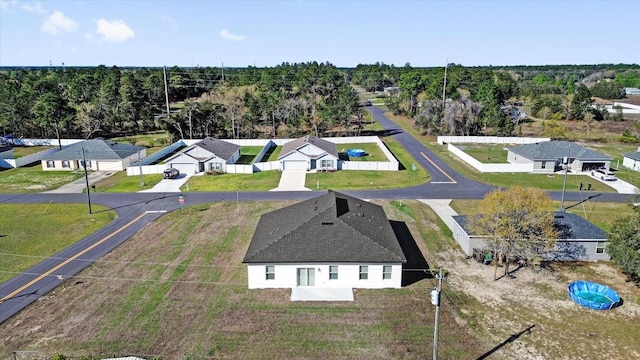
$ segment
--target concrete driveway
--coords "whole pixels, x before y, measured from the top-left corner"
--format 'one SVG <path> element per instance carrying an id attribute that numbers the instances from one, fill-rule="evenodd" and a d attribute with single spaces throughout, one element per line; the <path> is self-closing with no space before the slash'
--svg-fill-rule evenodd
<path id="1" fill-rule="evenodd" d="M 304 170 L 283 170 L 281 176 L 280 181 L 278 187 L 269 191 L 312 191 L 305 187 L 306 171 Z"/>
<path id="2" fill-rule="evenodd" d="M 598 181 L 607 185 L 615 189 L 618 193 L 623 194 L 638 194 L 639 189 L 633 185 L 625 181 L 618 178 L 613 181 L 608 181 L 602 180 L 596 176 L 592 176 L 590 172 L 585 174 L 587 175 L 595 181 Z M 585 184 L 585 189 L 589 185 Z"/>
<path id="3" fill-rule="evenodd" d="M 83 193 L 86 189 L 86 180 L 84 176 L 79 179 L 75 180 L 56 189 L 51 190 L 43 192 L 44 193 L 52 194 L 69 193 Z M 115 171 L 94 171 L 92 172 L 88 172 L 87 177 L 90 186 L 98 182 L 115 174 Z"/>
<path id="4" fill-rule="evenodd" d="M 164 179 L 162 180 L 152 188 L 140 191 L 138 192 L 147 193 L 161 193 L 176 192 L 178 193 L 183 192 L 179 189 L 188 181 L 188 179 L 195 174 L 180 174 L 178 178 L 172 179 Z M 202 176 L 202 173 L 198 174 Z"/>

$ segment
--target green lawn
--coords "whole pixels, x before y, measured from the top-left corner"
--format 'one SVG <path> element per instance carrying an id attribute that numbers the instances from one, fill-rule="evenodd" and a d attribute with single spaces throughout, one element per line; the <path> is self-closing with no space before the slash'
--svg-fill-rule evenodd
<path id="1" fill-rule="evenodd" d="M 161 149 L 169 145 L 171 141 L 169 133 L 166 131 L 157 131 L 146 134 L 134 135 L 122 137 L 117 137 L 110 140 L 117 142 L 128 143 L 132 143 L 139 146 L 143 146 L 148 148 L 147 155 L 150 155 L 149 148 L 156 148 Z"/>
<path id="2" fill-rule="evenodd" d="M 349 161 L 375 161 L 382 162 L 389 161 L 380 148 L 376 143 L 346 143 L 344 144 L 337 144 L 338 152 L 347 156 L 346 152 L 350 149 L 361 149 L 365 151 L 366 156 L 360 157 L 349 157 Z"/>
<path id="3" fill-rule="evenodd" d="M 0 171 L 0 193 L 20 193 L 39 192 L 53 189 L 84 176 L 84 173 L 80 171 L 43 171 L 40 162 L 28 166 Z"/>
<path id="4" fill-rule="evenodd" d="M 277 161 L 278 156 L 279 156 L 282 149 L 282 146 L 276 146 L 274 150 L 271 152 L 268 151 L 266 155 L 268 155 L 266 162 L 275 161 Z"/>
<path id="5" fill-rule="evenodd" d="M 463 151 L 482 163 L 508 163 L 507 158 L 508 151 L 504 149 L 506 145 L 494 144 L 475 144 L 466 143 L 462 144 L 455 144 L 456 147 Z"/>
<path id="6" fill-rule="evenodd" d="M 279 183 L 281 172 L 273 170 L 274 171 L 264 171 L 251 174 L 228 174 L 193 176 L 187 182 L 181 189 L 184 191 L 198 191 L 202 192 L 217 191 L 225 192 L 226 191 L 267 191 L 277 187 Z"/>
<path id="7" fill-rule="evenodd" d="M 128 192 L 135 192 L 152 188 L 154 186 L 160 182 L 163 178 L 163 174 L 151 174 L 143 175 L 143 180 L 144 186 L 140 186 L 140 176 L 127 176 L 126 171 L 119 171 L 113 175 L 96 183 L 95 188 L 95 192 L 117 193 Z"/>
<path id="8" fill-rule="evenodd" d="M 12 150 L 13 155 L 14 159 L 16 159 L 46 150 L 51 149 L 57 147 L 55 146 L 22 146 L 18 147 L 13 147 Z"/>
<path id="9" fill-rule="evenodd" d="M 108 208 L 98 205 L 92 205 L 93 214 L 88 214 L 88 208 L 86 204 L 50 204 L 0 204 L 0 251 L 2 259 L 0 267 L 0 283 L 5 281 L 24 270 L 101 228 L 114 219 L 116 215 L 113 211 L 104 211 Z"/>

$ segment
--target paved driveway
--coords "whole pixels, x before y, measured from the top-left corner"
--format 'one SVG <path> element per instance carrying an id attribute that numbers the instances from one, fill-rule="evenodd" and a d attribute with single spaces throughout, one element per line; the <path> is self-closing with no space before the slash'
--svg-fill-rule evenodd
<path id="1" fill-rule="evenodd" d="M 309 191 L 311 190 L 305 187 L 306 174 L 306 170 L 284 170 L 282 172 L 279 184 L 277 188 L 270 190 L 271 191 Z"/>
<path id="2" fill-rule="evenodd" d="M 180 188 L 184 185 L 193 174 L 180 174 L 178 178 L 172 179 L 164 179 L 162 180 L 152 188 L 140 191 L 144 193 L 166 193 L 175 192 L 179 193 L 181 192 Z"/>

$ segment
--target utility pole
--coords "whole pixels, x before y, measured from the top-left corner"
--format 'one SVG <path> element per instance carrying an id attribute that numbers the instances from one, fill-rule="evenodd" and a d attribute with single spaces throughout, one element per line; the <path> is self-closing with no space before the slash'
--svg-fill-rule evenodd
<path id="1" fill-rule="evenodd" d="M 139 166 L 140 180 L 140 186 L 141 188 L 144 187 L 145 183 L 144 182 L 142 170 L 142 167 L 140 155 L 140 149 L 138 149 L 138 162 Z"/>
<path id="2" fill-rule="evenodd" d="M 443 111 L 445 107 L 446 96 L 446 92 L 447 74 L 448 62 L 448 58 L 447 58 L 445 66 L 444 78 L 443 89 L 442 102 L 443 100 Z"/>
<path id="3" fill-rule="evenodd" d="M 84 147 L 82 147 L 82 152 L 83 164 L 85 177 L 87 196 L 88 202 L 89 214 L 92 214 L 91 200 L 90 197 L 90 190 L 88 177 L 87 166 L 85 151 Z"/>
<path id="4" fill-rule="evenodd" d="M 167 113 L 167 117 L 171 116 L 170 115 L 169 99 L 168 90 L 167 74 L 166 70 L 166 66 L 163 66 L 164 83 L 165 93 L 166 105 Z"/>
<path id="5" fill-rule="evenodd" d="M 570 159 L 570 153 L 571 143 L 569 143 L 568 148 L 567 156 L 563 161 L 565 168 L 564 178 L 563 183 L 562 195 L 561 200 L 560 211 L 564 212 L 564 201 L 566 186 L 567 179 L 568 167 Z"/>
<path id="6" fill-rule="evenodd" d="M 438 272 L 435 276 L 438 280 L 438 286 L 431 291 L 431 301 L 432 305 L 436 306 L 435 317 L 433 348 L 433 360 L 437 360 L 438 356 L 438 331 L 439 323 L 440 301 L 440 296 L 442 288 L 442 281 L 444 277 L 442 268 L 439 268 Z"/>
<path id="7" fill-rule="evenodd" d="M 225 79 L 224 78 L 224 65 L 222 61 L 221 66 L 221 73 L 222 81 L 224 84 Z"/>

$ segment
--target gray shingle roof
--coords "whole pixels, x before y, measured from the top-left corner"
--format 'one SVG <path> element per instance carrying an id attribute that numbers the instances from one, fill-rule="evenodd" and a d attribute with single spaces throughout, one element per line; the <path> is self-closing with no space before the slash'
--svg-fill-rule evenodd
<path id="1" fill-rule="evenodd" d="M 575 214 L 563 212 L 556 212 L 554 215 L 554 222 L 556 227 L 561 233 L 560 240 L 606 240 L 607 236 L 606 232 L 597 226 Z M 472 236 L 480 236 L 482 235 L 471 234 L 467 221 L 467 216 L 463 215 L 452 216 L 453 218 L 466 232 Z"/>
<path id="2" fill-rule="evenodd" d="M 243 261 L 245 263 L 296 263 L 300 262 L 383 263 L 405 263 L 406 259 L 395 234 L 381 206 L 343 194 L 331 191 L 325 195 L 311 199 L 262 215 Z"/>
<path id="3" fill-rule="evenodd" d="M 117 143 L 110 140 L 96 139 L 92 139 L 76 143 L 65 147 L 61 150 L 50 155 L 46 160 L 79 160 L 83 159 L 82 149 L 85 149 L 86 159 L 89 160 L 121 160 L 135 154 L 140 150 L 145 149 L 142 147 L 125 143 Z"/>
<path id="4" fill-rule="evenodd" d="M 313 136 L 308 135 L 301 138 L 296 139 L 286 143 L 283 146 L 280 154 L 278 158 L 281 158 L 296 150 L 304 145 L 308 143 L 313 145 L 321 149 L 327 153 L 332 155 L 338 157 L 337 147 L 335 143 Z"/>
<path id="5" fill-rule="evenodd" d="M 225 160 L 229 160 L 241 147 L 240 145 L 235 144 L 221 140 L 210 137 L 206 137 L 201 141 L 193 145 L 195 145 L 215 154 L 216 156 L 221 158 Z"/>
<path id="6" fill-rule="evenodd" d="M 549 141 L 530 144 L 526 144 L 513 147 L 509 149 L 512 152 L 531 160 L 554 160 L 562 158 L 566 156 L 584 161 L 609 161 L 613 159 L 600 153 L 584 147 L 572 142 L 566 141 Z"/>
<path id="7" fill-rule="evenodd" d="M 634 152 L 630 153 L 624 154 L 624 156 L 634 160 L 640 161 L 640 152 Z"/>

